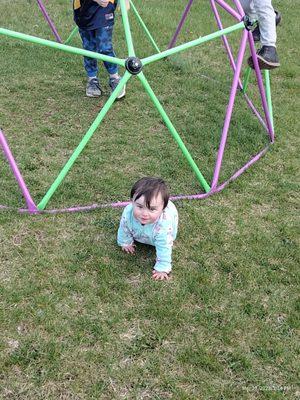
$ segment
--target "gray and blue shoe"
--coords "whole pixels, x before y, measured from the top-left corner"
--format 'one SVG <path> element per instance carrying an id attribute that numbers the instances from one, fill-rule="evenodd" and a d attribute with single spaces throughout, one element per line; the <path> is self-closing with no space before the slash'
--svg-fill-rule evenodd
<path id="1" fill-rule="evenodd" d="M 110 78 L 109 81 L 109 85 L 111 89 L 112 92 L 116 89 L 121 79 L 121 77 L 117 77 L 119 78 Z M 117 100 L 119 100 L 125 97 L 126 91 L 126 85 L 124 85 L 121 91 L 117 97 Z"/>
<path id="2" fill-rule="evenodd" d="M 88 78 L 88 80 L 86 88 L 86 96 L 89 97 L 97 97 L 101 96 L 102 92 L 98 78 Z"/>

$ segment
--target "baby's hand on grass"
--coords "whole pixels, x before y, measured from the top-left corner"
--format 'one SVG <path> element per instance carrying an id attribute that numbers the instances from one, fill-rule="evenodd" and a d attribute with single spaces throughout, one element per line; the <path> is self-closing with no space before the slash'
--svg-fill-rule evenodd
<path id="1" fill-rule="evenodd" d="M 109 2 L 109 0 L 94 0 L 96 3 L 102 7 L 105 7 L 103 8 L 107 7 L 107 6 Z"/>
<path id="2" fill-rule="evenodd" d="M 161 272 L 154 270 L 152 272 L 152 278 L 155 280 L 168 280 L 170 279 L 170 275 L 169 274 L 165 272 Z"/>
<path id="3" fill-rule="evenodd" d="M 122 250 L 126 252 L 126 253 L 133 254 L 135 253 L 135 244 L 132 244 L 128 245 L 122 246 Z"/>

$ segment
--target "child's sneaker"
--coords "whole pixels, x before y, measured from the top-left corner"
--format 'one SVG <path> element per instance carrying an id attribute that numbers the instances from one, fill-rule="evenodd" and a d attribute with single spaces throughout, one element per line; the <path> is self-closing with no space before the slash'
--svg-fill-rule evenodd
<path id="1" fill-rule="evenodd" d="M 109 81 L 109 85 L 111 89 L 112 93 L 115 90 L 119 83 L 121 79 L 121 77 L 116 77 L 118 78 L 110 78 Z M 126 92 L 126 85 L 124 85 L 121 91 L 117 97 L 117 100 L 119 100 L 123 98 L 125 96 Z"/>
<path id="2" fill-rule="evenodd" d="M 100 85 L 98 78 L 94 77 L 92 78 L 88 78 L 88 80 L 86 88 L 86 96 L 89 97 L 97 97 L 101 96 L 102 93 Z"/>
<path id="3" fill-rule="evenodd" d="M 252 32 L 253 38 L 255 43 L 260 41 L 260 32 L 259 25 L 257 25 L 255 29 Z M 282 17 L 281 18 L 281 13 L 276 10 L 275 9 L 275 14 L 276 26 L 280 24 Z"/>
<path id="4" fill-rule="evenodd" d="M 276 47 L 272 46 L 262 46 L 262 48 L 258 51 L 257 56 L 260 70 L 261 69 L 268 69 L 268 70 L 276 68 L 280 66 L 280 64 L 278 56 L 276 49 Z M 248 65 L 253 69 L 254 69 L 254 65 L 252 57 L 248 57 Z"/>

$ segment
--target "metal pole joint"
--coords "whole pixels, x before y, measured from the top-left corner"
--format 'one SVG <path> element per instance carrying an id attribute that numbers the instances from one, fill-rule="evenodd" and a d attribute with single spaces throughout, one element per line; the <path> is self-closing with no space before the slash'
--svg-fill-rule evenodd
<path id="1" fill-rule="evenodd" d="M 244 22 L 245 27 L 247 30 L 252 32 L 256 27 L 257 25 L 257 21 L 252 19 L 246 14 L 245 14 L 243 18 L 242 19 L 243 23 Z"/>
<path id="2" fill-rule="evenodd" d="M 125 67 L 128 72 L 133 75 L 137 75 L 138 74 L 142 71 L 143 65 L 140 59 L 136 57 L 128 57 L 125 61 Z"/>

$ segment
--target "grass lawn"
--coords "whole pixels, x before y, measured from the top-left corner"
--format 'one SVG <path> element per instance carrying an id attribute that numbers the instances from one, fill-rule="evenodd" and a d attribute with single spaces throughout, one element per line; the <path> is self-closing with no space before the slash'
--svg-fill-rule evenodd
<path id="1" fill-rule="evenodd" d="M 26 205 L 4 157 L 0 155 L 1 190 L 0 204 L 14 208 L 0 213 L 0 399 L 108 399 L 190 400 L 225 399 L 295 399 L 300 397 L 299 378 L 299 223 L 299 163 L 297 148 L 299 144 L 299 23 L 300 3 L 290 0 L 274 0 L 274 6 L 283 13 L 282 25 L 278 29 L 278 51 L 282 66 L 271 74 L 276 142 L 262 159 L 220 193 L 201 201 L 176 201 L 180 219 L 179 234 L 173 251 L 173 279 L 169 282 L 151 281 L 151 271 L 155 258 L 154 248 L 139 245 L 136 256 L 122 254 L 116 243 L 116 234 L 122 209 L 106 208 L 86 213 L 30 215 L 17 213 L 16 209 Z M 109 97 L 107 76 L 101 65 L 99 76 L 105 94 L 99 99 L 86 98 L 82 57 L 0 36 L 0 124 L 34 200 L 40 201 Z M 137 78 L 128 82 L 126 99 L 115 103 L 75 164 L 48 204 L 48 209 L 127 200 L 132 183 L 144 175 L 162 176 L 168 181 L 172 194 L 193 194 L 202 191 L 197 180 Z M 144 74 L 206 179 L 211 181 L 232 79 L 232 74 L 220 38 L 145 67 Z M 237 94 L 220 180 L 226 179 L 268 143 L 266 133 L 247 107 L 242 95 Z M 187 1 L 136 0 L 135 5 L 160 48 L 166 49 Z M 10 2 L 1 0 L 0 27 L 53 40 L 52 34 L 35 1 Z M 215 31 L 216 26 L 208 1 L 196 0 L 177 43 L 182 43 Z M 45 0 L 45 4 L 62 37 L 66 39 L 73 27 L 71 1 Z M 153 54 L 154 50 L 131 11 L 130 20 L 136 53 L 140 58 Z M 115 50 L 120 59 L 127 56 L 121 19 L 118 14 L 115 29 Z M 248 89 L 254 103 L 260 105 L 253 75 Z M 236 52 L 241 31 L 229 35 L 229 39 Z M 222 13 L 225 27 L 234 24 L 230 17 Z M 76 36 L 71 45 L 80 47 L 80 38 Z"/>

